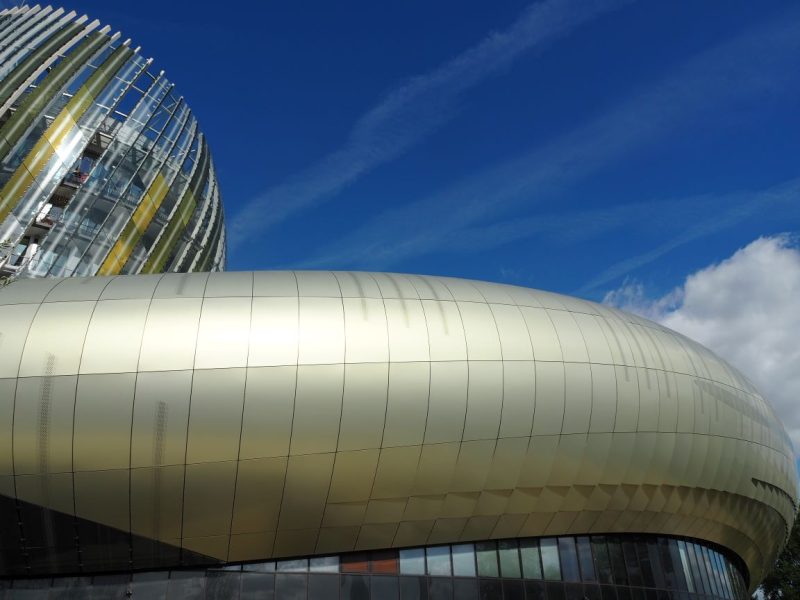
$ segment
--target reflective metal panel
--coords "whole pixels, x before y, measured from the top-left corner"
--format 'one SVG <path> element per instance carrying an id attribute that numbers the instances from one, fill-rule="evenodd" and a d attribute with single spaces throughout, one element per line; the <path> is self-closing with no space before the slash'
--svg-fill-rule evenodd
<path id="1" fill-rule="evenodd" d="M 2 496 L 50 514 L 75 511 L 90 567 L 99 570 L 151 564 L 157 551 L 140 545 L 147 539 L 173 550 L 162 560 L 240 561 L 498 538 L 639 532 L 699 538 L 728 549 L 747 564 L 752 588 L 780 547 L 792 523 L 797 481 L 789 439 L 770 407 L 746 379 L 696 343 L 640 318 L 580 300 L 515 287 L 419 276 L 303 272 L 206 275 L 125 276 L 34 285 L 22 280 L 0 289 L 0 388 L 1 434 Z M 540 546 L 544 577 L 583 577 L 580 554 L 573 560 L 573 545 Z M 520 547 L 522 563 L 514 567 L 514 545 L 491 550 L 496 570 L 535 572 L 530 546 Z M 625 567 L 632 550 L 618 546 L 594 576 Z M 686 559 L 708 561 L 720 595 L 727 589 L 714 571 L 715 555 L 697 557 L 687 548 Z M 487 548 L 475 548 L 478 574 L 489 566 Z M 121 543 L 125 552 L 102 555 L 102 547 Z M 13 542 L 22 549 L 33 543 L 20 536 Z M 65 557 L 58 569 L 75 569 Z"/>

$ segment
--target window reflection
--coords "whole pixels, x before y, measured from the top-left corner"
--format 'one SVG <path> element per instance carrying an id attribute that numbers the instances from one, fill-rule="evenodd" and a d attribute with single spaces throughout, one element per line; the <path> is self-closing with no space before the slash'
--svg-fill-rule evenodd
<path id="1" fill-rule="evenodd" d="M 557 538 L 545 538 L 540 540 L 540 550 L 541 554 L 544 578 L 547 580 L 561 580 L 561 573 L 557 542 Z"/>
<path id="2" fill-rule="evenodd" d="M 127 575 L 98 575 L 88 578 L 31 579 L 5 582 L 12 590 L 41 590 L 46 597 L 51 589 L 75 598 L 129 590 L 139 594 L 175 598 L 199 596 L 252 599 L 321 600 L 357 599 L 408 600 L 502 598 L 512 600 L 747 600 L 747 594 L 742 576 L 736 567 L 716 549 L 688 540 L 637 536 L 565 536 L 536 539 L 513 539 L 396 550 L 384 550 L 256 563 L 223 565 L 208 569 L 178 570 Z"/>

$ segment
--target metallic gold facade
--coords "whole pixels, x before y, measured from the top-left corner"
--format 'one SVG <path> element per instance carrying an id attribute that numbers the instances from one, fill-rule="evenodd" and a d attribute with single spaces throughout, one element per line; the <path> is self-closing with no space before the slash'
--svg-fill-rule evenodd
<path id="1" fill-rule="evenodd" d="M 38 6 L 17 6 L 0 11 L 0 277 L 72 276 L 221 270 L 225 263 L 225 237 L 221 201 L 208 146 L 191 111 L 172 83 L 118 33 L 74 12 Z"/>
<path id="2" fill-rule="evenodd" d="M 587 301 L 519 287 L 428 276 L 330 272 L 233 272 L 59 279 L 20 280 L 0 290 L 0 495 L 225 562 L 526 536 L 631 532 L 687 536 L 719 544 L 743 558 L 754 587 L 779 550 L 794 519 L 797 482 L 791 445 L 772 409 L 742 375 L 698 344 L 647 320 Z"/>

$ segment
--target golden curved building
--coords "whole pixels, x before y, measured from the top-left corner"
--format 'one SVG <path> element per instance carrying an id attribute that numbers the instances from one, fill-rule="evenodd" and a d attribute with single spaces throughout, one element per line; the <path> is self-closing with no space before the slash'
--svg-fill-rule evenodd
<path id="1" fill-rule="evenodd" d="M 644 534 L 643 540 L 671 540 L 674 562 L 691 574 L 682 545 L 687 537 L 711 548 L 709 573 L 739 573 L 705 595 L 739 599 L 758 583 L 785 540 L 793 522 L 797 485 L 791 442 L 769 405 L 742 375 L 699 344 L 647 320 L 583 300 L 520 287 L 438 277 L 373 273 L 299 271 L 207 273 L 21 280 L 0 289 L 0 491 L 5 522 L 19 525 L 0 528 L 3 548 L 17 544 L 24 561 L 4 551 L 3 574 L 120 571 L 312 557 L 404 548 L 448 548 L 455 574 L 457 548 L 486 540 L 512 540 L 522 554 L 527 538 L 595 539 L 600 535 Z M 536 546 L 546 569 L 544 540 Z"/>

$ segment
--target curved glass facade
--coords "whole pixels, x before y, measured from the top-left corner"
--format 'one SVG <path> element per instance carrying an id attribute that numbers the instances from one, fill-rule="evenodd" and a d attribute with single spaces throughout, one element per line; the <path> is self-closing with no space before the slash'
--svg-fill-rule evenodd
<path id="1" fill-rule="evenodd" d="M 218 569 L 161 571 L 118 575 L 5 581 L 7 593 L 30 598 L 74 597 L 174 599 L 367 600 L 705 600 L 741 600 L 748 597 L 747 586 L 739 567 L 720 550 L 695 540 L 639 535 L 604 535 L 513 539 L 343 554 L 227 566 Z"/>
<path id="2" fill-rule="evenodd" d="M 219 189 L 207 144 L 190 109 L 170 81 L 119 34 L 77 13 L 38 7 L 14 7 L 0 12 L 0 276 L 71 276 L 221 270 L 225 263 L 225 238 Z"/>

